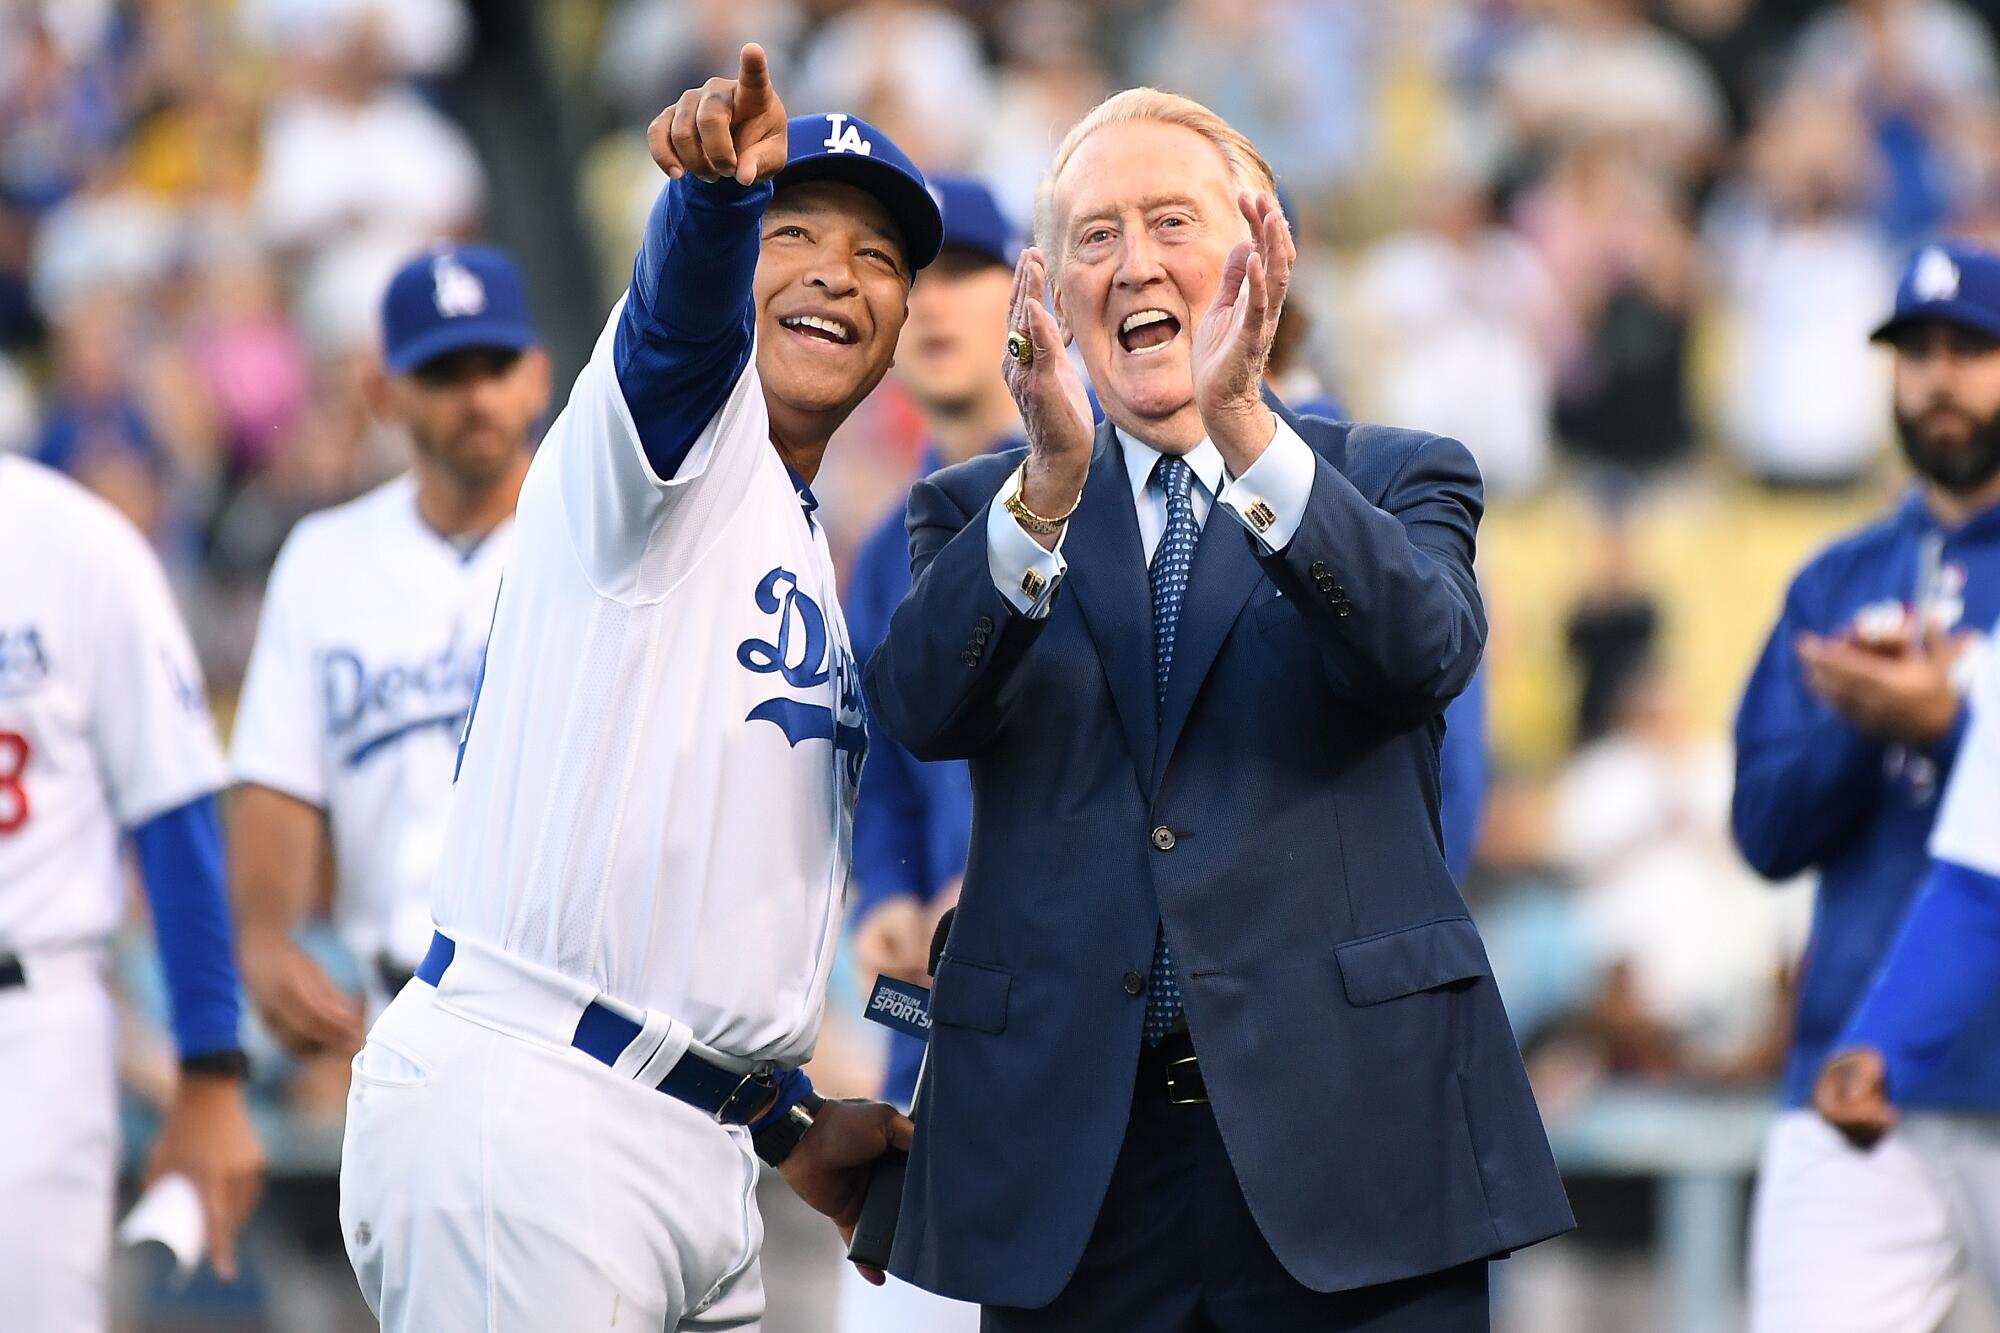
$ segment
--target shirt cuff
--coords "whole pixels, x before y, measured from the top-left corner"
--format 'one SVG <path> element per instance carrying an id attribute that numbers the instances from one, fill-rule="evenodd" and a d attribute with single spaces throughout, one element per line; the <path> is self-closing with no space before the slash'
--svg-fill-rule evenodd
<path id="1" fill-rule="evenodd" d="M 1267 555 L 1283 552 L 1299 527 L 1316 478 L 1317 464 L 1313 451 L 1282 417 L 1277 417 L 1274 437 L 1256 463 L 1224 487 L 1217 500 L 1253 535 Z"/>
<path id="2" fill-rule="evenodd" d="M 987 543 L 990 574 L 998 591 L 1017 611 L 1030 619 L 1043 619 L 1049 612 L 1055 592 L 1068 566 L 1060 551 L 1068 530 L 1066 526 L 1058 536 L 1055 550 L 1046 550 L 1023 529 L 996 499 L 988 508 Z"/>

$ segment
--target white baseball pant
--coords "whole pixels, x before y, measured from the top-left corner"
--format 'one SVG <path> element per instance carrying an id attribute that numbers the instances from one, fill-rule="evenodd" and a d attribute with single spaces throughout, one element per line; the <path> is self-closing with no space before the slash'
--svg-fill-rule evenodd
<path id="1" fill-rule="evenodd" d="M 416 980 L 389 1005 L 354 1061 L 341 1171 L 341 1222 L 347 1250 L 365 1299 L 388 1333 L 477 1327 L 493 1333 L 540 1333 L 553 1329 L 756 1330 L 764 1308 L 758 1255 L 763 1227 L 753 1199 L 758 1170 L 745 1130 L 729 1128 L 644 1083 L 622 1076 L 566 1044 L 581 1007 L 532 986 L 512 989 L 462 945 L 439 990 Z"/>
<path id="2" fill-rule="evenodd" d="M 1991 1287 L 2000 1282 L 2000 1116 L 1907 1111 L 1894 1131 L 1871 1150 L 1856 1149 L 1809 1109 L 1783 1112 L 1767 1137 L 1753 1206 L 1749 1281 L 1752 1333 L 1928 1333 L 1939 1325 L 1957 1298 L 1969 1270 Z"/>
<path id="3" fill-rule="evenodd" d="M 93 948 L 30 956 L 22 961 L 27 983 L 0 993 L 0 1148 L 0 1325 L 35 1333 L 102 1333 L 107 1321 L 106 1297 L 119 1141 L 116 1094 L 116 1016 L 104 976 L 103 949 Z"/>

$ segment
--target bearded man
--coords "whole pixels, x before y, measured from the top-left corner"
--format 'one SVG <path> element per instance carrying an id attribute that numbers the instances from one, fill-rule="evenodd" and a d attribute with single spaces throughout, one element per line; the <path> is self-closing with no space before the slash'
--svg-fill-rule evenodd
<path id="1" fill-rule="evenodd" d="M 1850 1142 L 1812 1111 L 1815 1076 L 1835 1049 L 1881 1039 L 1874 1030 L 1849 1030 L 1930 866 L 1926 848 L 1969 723 L 1964 694 L 2000 608 L 2000 254 L 1956 243 L 1924 247 L 1904 271 L 1893 316 L 1873 336 L 1893 351 L 1894 412 L 1902 447 L 1920 479 L 1891 515 L 1835 542 L 1799 574 L 1744 697 L 1736 727 L 1735 837 L 1749 863 L 1776 881 L 1814 870 L 1820 879 L 1784 1091 L 1786 1107 L 1767 1138 L 1753 1217 L 1750 1274 L 1753 1331 L 1935 1328 L 1953 1302 L 1967 1268 L 2000 1271 L 1992 1221 L 2000 1204 L 2000 1003 L 1972 1004 L 1954 1038 L 1898 1072 L 1892 1091 L 1902 1116 L 1900 1132 L 1876 1146 Z M 1872 1093 L 1858 1077 L 1860 1103 L 1881 1093 L 1878 1059 Z M 1864 1125 L 1880 1108 L 1840 1113 Z"/>

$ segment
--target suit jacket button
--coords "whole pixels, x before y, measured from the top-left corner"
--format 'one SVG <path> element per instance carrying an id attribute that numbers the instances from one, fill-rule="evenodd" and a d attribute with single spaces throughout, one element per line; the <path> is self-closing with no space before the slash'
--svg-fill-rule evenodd
<path id="1" fill-rule="evenodd" d="M 1327 569 L 1324 561 L 1316 560 L 1309 567 L 1309 575 L 1316 581 L 1327 576 Z"/>
<path id="2" fill-rule="evenodd" d="M 1351 615 L 1352 609 L 1351 602 L 1342 600 L 1334 603 L 1333 608 L 1337 617 L 1345 618 Z"/>
<path id="3" fill-rule="evenodd" d="M 982 637 L 991 633 L 995 624 L 989 616 L 982 615 L 977 623 L 977 629 Z"/>
<path id="4" fill-rule="evenodd" d="M 1130 996 L 1138 996 L 1145 990 L 1145 979 L 1142 974 L 1135 970 L 1128 970 L 1123 974 L 1122 985 L 1125 993 Z"/>
<path id="5" fill-rule="evenodd" d="M 1322 574 L 1316 578 L 1316 585 L 1321 593 L 1332 594 L 1339 586 L 1331 576 Z"/>
<path id="6" fill-rule="evenodd" d="M 1165 826 L 1159 826 L 1152 831 L 1151 838 L 1152 845 L 1157 849 L 1163 852 L 1172 850 L 1176 844 L 1176 837 L 1173 831 Z"/>
<path id="7" fill-rule="evenodd" d="M 979 656 L 971 650 L 969 650 L 962 654 L 961 660 L 964 665 L 968 667 L 975 666 L 979 660 Z"/>

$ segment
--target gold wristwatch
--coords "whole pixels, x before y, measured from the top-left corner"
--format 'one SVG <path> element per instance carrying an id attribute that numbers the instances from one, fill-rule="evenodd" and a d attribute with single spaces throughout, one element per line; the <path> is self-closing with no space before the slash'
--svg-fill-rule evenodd
<path id="1" fill-rule="evenodd" d="M 1080 504 L 1081 494 L 1062 515 L 1051 518 L 1041 516 L 1028 508 L 1021 498 L 1025 477 L 1025 461 L 1012 475 L 1000 495 L 1002 507 L 1030 534 L 1045 535 L 1058 533 Z"/>

